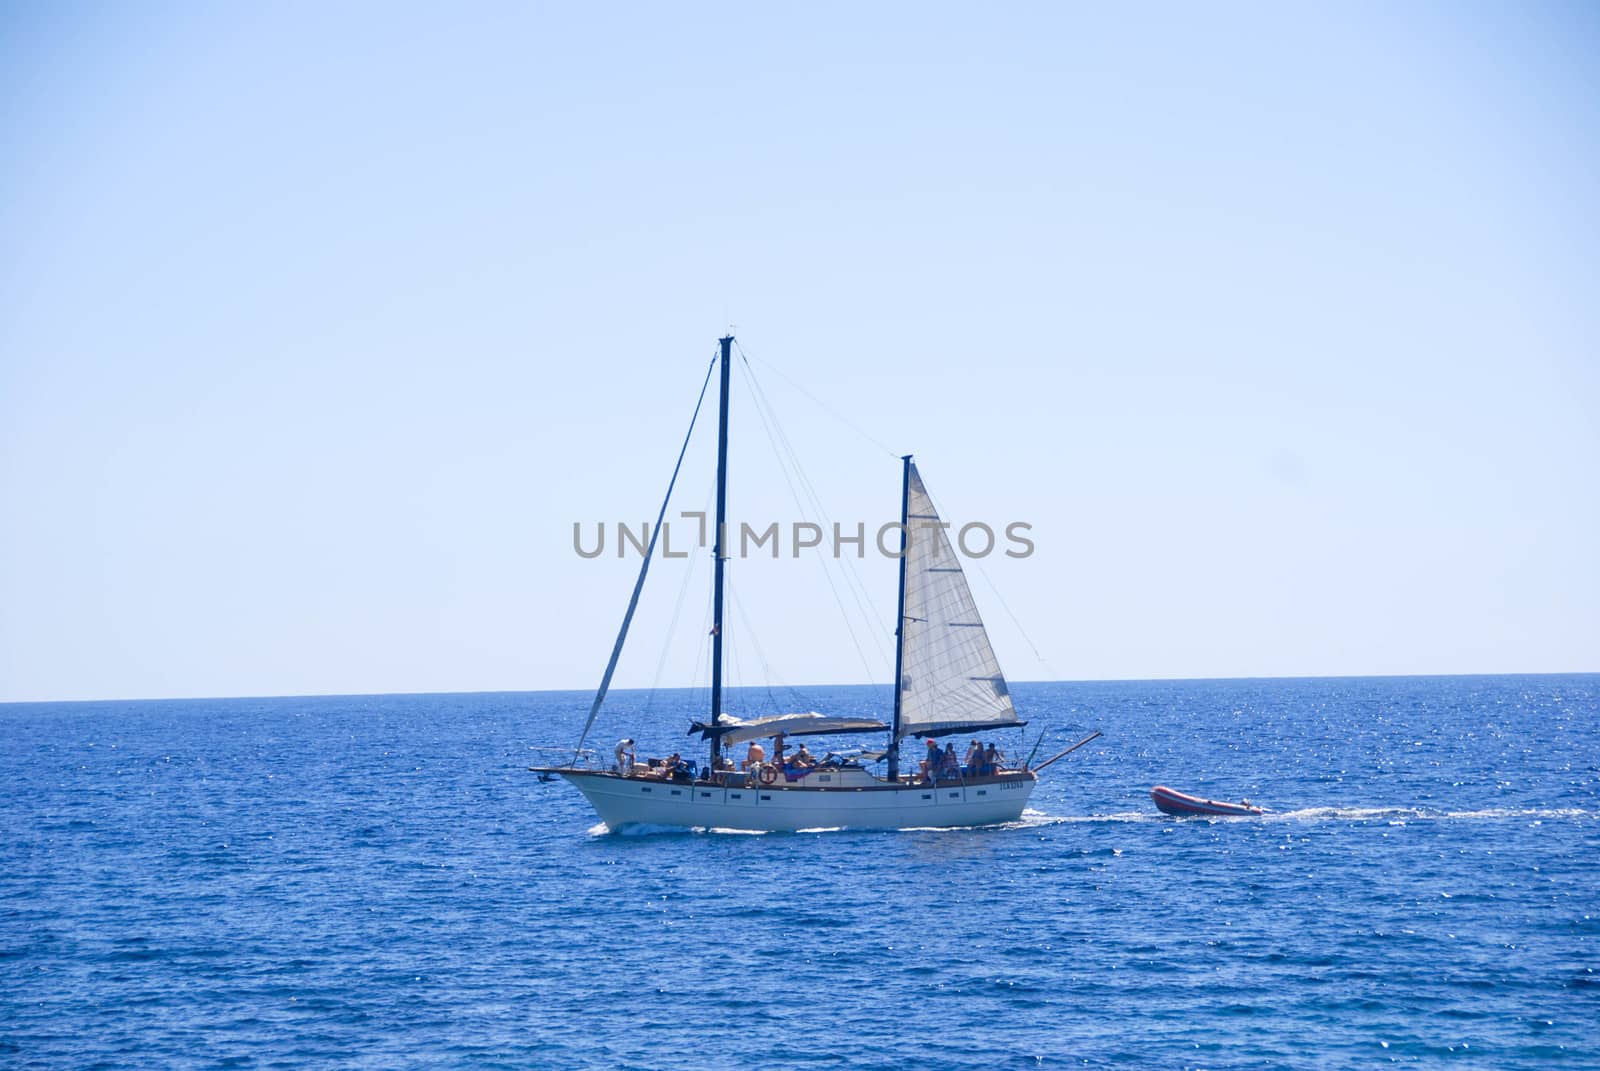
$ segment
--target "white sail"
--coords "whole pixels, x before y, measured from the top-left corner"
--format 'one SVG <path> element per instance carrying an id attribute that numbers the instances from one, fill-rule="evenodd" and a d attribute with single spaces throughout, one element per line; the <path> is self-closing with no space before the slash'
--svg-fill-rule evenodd
<path id="1" fill-rule="evenodd" d="M 902 654 L 900 736 L 931 735 L 1020 725 L 1001 671 L 948 534 L 913 464 L 909 469 L 906 525 L 909 544 L 906 561 Z"/>

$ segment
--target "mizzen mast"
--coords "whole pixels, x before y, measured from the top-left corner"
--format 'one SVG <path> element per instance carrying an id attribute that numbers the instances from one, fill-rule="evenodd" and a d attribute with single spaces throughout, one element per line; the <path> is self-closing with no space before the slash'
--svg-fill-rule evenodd
<path id="1" fill-rule="evenodd" d="M 899 773 L 899 745 L 901 733 L 906 578 L 909 549 L 908 508 L 912 455 L 903 455 L 902 504 L 900 519 L 900 553 L 898 565 L 898 589 L 895 632 L 896 646 L 893 715 L 890 740 L 887 755 L 887 779 L 892 783 L 897 782 Z"/>
<path id="2" fill-rule="evenodd" d="M 731 352 L 734 336 L 720 338 L 720 377 L 718 451 L 714 540 L 714 565 L 710 725 L 717 726 L 722 713 L 722 683 L 724 584 L 725 563 L 727 464 Z M 710 760 L 714 769 L 721 754 L 720 733 L 711 735 Z"/>

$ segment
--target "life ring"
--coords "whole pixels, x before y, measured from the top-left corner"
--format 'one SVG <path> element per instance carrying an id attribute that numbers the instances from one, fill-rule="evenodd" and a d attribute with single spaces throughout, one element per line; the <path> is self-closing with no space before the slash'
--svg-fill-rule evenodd
<path id="1" fill-rule="evenodd" d="M 762 768 L 758 776 L 761 783 L 765 785 L 772 785 L 777 780 L 777 770 L 775 766 L 767 765 Z"/>

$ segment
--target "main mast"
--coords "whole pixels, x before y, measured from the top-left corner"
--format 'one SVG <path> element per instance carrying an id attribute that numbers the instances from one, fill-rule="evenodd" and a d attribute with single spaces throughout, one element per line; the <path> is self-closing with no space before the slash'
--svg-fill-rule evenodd
<path id="1" fill-rule="evenodd" d="M 887 773 L 890 783 L 898 781 L 899 767 L 899 750 L 902 696 L 906 576 L 909 551 L 908 508 L 909 496 L 909 479 L 912 455 L 903 455 L 902 504 L 900 519 L 900 546 L 896 624 L 896 650 L 892 729 L 887 756 L 888 762 Z"/>
<path id="2" fill-rule="evenodd" d="M 716 508 L 714 536 L 714 573 L 710 725 L 717 726 L 722 712 L 722 661 L 726 518 L 726 491 L 731 349 L 734 336 L 720 338 L 720 389 Z M 720 734 L 712 733 L 710 759 L 714 770 L 721 753 Z"/>

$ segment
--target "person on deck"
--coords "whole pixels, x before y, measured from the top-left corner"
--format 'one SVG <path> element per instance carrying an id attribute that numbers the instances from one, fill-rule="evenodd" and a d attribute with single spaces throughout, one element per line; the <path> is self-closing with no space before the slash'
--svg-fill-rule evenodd
<path id="1" fill-rule="evenodd" d="M 624 738 L 616 744 L 615 753 L 618 772 L 624 776 L 628 776 L 631 772 L 635 759 L 635 741 L 631 738 Z"/>
<path id="2" fill-rule="evenodd" d="M 794 766 L 804 768 L 810 768 L 816 766 L 816 760 L 803 741 L 790 762 Z"/>
<path id="3" fill-rule="evenodd" d="M 990 775 L 998 773 L 1003 756 L 992 741 L 988 744 L 985 754 L 985 765 Z"/>
<path id="4" fill-rule="evenodd" d="M 960 764 L 955 754 L 953 742 L 947 743 L 941 758 L 942 764 L 942 775 L 952 777 L 959 777 L 961 771 Z"/>
<path id="5" fill-rule="evenodd" d="M 981 768 L 984 751 L 979 739 L 973 738 L 965 755 L 964 764 L 968 776 L 976 776 Z"/>
<path id="6" fill-rule="evenodd" d="M 942 757 L 935 739 L 929 738 L 925 741 L 928 748 L 926 756 L 921 763 L 921 771 L 926 780 L 931 784 L 939 774 L 939 769 Z"/>
<path id="7" fill-rule="evenodd" d="M 773 737 L 774 747 L 772 763 L 781 769 L 785 763 L 784 756 L 785 745 L 784 742 L 785 734 L 779 732 Z"/>
<path id="8" fill-rule="evenodd" d="M 742 769 L 753 770 L 766 761 L 766 752 L 759 740 L 752 740 L 749 745 L 746 756 L 742 764 Z"/>

